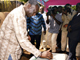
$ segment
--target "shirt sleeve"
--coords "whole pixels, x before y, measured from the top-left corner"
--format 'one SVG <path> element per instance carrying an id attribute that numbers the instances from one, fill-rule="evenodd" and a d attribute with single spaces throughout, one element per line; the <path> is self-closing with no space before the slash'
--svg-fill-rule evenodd
<path id="1" fill-rule="evenodd" d="M 69 13 L 68 12 L 67 18 L 70 22 L 72 19 L 72 15 Z"/>
<path id="2" fill-rule="evenodd" d="M 44 30 L 45 32 L 46 30 L 46 26 L 43 16 L 41 16 L 42 23 Z"/>
<path id="3" fill-rule="evenodd" d="M 76 21 L 74 25 L 74 23 L 72 24 L 71 25 L 72 32 L 73 31 L 75 31 L 80 30 L 80 21 L 77 21 L 77 23 Z"/>
<path id="4" fill-rule="evenodd" d="M 36 48 L 34 45 L 32 45 L 28 39 L 27 35 L 26 26 L 26 21 L 25 17 L 21 16 L 19 16 L 19 18 L 15 16 L 14 20 L 13 21 L 14 28 L 15 30 L 15 34 L 19 43 L 22 48 L 33 54 L 37 57 L 39 56 L 41 52 L 37 49 Z"/>
<path id="5" fill-rule="evenodd" d="M 62 19 L 63 23 L 65 18 L 64 15 L 62 15 Z"/>
<path id="6" fill-rule="evenodd" d="M 29 17 L 26 19 L 27 23 L 27 32 L 29 28 L 30 30 L 30 18 Z"/>

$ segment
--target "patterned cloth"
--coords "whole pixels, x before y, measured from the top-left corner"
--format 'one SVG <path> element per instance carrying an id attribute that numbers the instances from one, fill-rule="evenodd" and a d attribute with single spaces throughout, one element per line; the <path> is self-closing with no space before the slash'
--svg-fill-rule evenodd
<path id="1" fill-rule="evenodd" d="M 40 13 L 38 13 L 34 16 L 32 16 L 32 17 L 27 19 L 27 31 L 29 28 L 29 34 L 32 35 L 41 35 L 42 31 L 42 25 L 44 27 L 44 31 L 46 31 L 46 27 L 43 17 Z"/>
<path id="2" fill-rule="evenodd" d="M 18 7 L 13 10 L 8 14 L 3 23 L 0 29 L 0 59 L 3 60 L 8 60 L 9 55 L 11 55 L 12 59 L 13 60 L 19 60 L 22 52 L 21 47 L 26 50 L 30 52 L 36 56 L 37 58 L 41 52 L 34 47 L 29 41 L 27 35 L 26 26 L 26 22 L 25 13 L 23 5 L 22 5 Z"/>

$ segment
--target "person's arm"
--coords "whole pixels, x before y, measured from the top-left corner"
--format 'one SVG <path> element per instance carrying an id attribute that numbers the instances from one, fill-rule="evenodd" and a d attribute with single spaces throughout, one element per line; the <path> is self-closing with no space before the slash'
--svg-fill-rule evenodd
<path id="1" fill-rule="evenodd" d="M 80 30 L 80 21 L 77 21 L 77 24 L 76 21 L 74 25 L 73 23 L 71 26 L 72 31 Z"/>
<path id="2" fill-rule="evenodd" d="M 15 19 L 14 17 L 13 23 L 15 31 L 15 36 L 16 34 L 17 40 L 18 40 L 21 47 L 29 52 L 33 54 L 37 57 L 42 53 L 33 45 L 32 45 L 28 39 L 27 35 L 26 24 L 26 20 L 22 15 L 20 18 L 16 17 Z"/>
<path id="3" fill-rule="evenodd" d="M 27 35 L 29 35 L 30 25 L 30 18 L 28 17 L 26 21 L 27 21 L 27 25 L 26 29 L 27 27 L 27 33 L 28 31 Z"/>
<path id="4" fill-rule="evenodd" d="M 72 17 L 71 13 L 67 13 L 67 18 L 70 22 L 71 21 L 73 17 Z"/>
<path id="5" fill-rule="evenodd" d="M 65 18 L 64 14 L 63 16 L 62 14 L 62 20 L 64 23 Z"/>
<path id="6" fill-rule="evenodd" d="M 80 29 L 80 20 L 76 20 L 76 18 L 75 20 L 76 14 L 70 22 L 69 21 L 68 28 L 70 26 L 71 31 L 75 31 Z"/>
<path id="7" fill-rule="evenodd" d="M 49 16 L 47 14 L 47 18 L 46 23 L 49 24 Z"/>
<path id="8" fill-rule="evenodd" d="M 77 11 L 74 10 L 72 13 L 72 19 L 77 13 Z"/>
<path id="9" fill-rule="evenodd" d="M 26 19 L 27 23 L 27 32 L 30 28 L 30 18 L 29 17 Z"/>
<path id="10" fill-rule="evenodd" d="M 43 27 L 44 29 L 44 34 L 46 34 L 46 26 L 43 16 L 41 18 Z"/>
<path id="11" fill-rule="evenodd" d="M 58 25 L 62 24 L 61 23 L 61 22 L 56 19 L 54 15 L 52 15 L 52 16 Z"/>

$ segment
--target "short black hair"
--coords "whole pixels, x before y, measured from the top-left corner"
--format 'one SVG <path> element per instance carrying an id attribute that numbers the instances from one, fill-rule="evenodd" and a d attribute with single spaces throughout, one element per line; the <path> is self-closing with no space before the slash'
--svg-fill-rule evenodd
<path id="1" fill-rule="evenodd" d="M 55 8 L 59 8 L 56 6 L 52 7 Z"/>
<path id="2" fill-rule="evenodd" d="M 77 2 L 76 7 L 79 7 L 80 5 L 80 3 L 78 3 Z"/>
<path id="3" fill-rule="evenodd" d="M 22 5 L 25 5 L 23 4 L 25 3 L 21 2 Z"/>
<path id="4" fill-rule="evenodd" d="M 58 6 L 58 8 L 62 8 L 62 6 Z"/>
<path id="5" fill-rule="evenodd" d="M 70 6 L 71 8 L 71 4 L 68 3 L 64 6 Z"/>

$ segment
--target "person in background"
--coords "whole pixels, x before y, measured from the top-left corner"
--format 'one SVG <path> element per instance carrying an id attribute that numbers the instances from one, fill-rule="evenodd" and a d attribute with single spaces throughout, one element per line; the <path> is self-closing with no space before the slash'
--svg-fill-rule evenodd
<path id="1" fill-rule="evenodd" d="M 62 30 L 61 32 L 62 23 L 61 23 L 58 35 L 57 40 L 57 50 L 56 48 L 57 52 L 59 52 L 61 51 L 61 34 Z M 62 18 L 62 8 L 63 10 L 62 6 L 58 6 L 58 13 Z"/>
<path id="2" fill-rule="evenodd" d="M 75 14 L 75 12 L 71 12 L 71 8 L 70 7 L 71 5 L 70 4 L 66 4 L 63 10 L 62 17 L 63 24 L 62 25 L 62 31 L 61 44 L 61 48 L 62 52 L 69 52 L 68 39 L 67 35 L 68 31 L 67 32 L 67 27 L 69 23 L 72 19 Z"/>
<path id="3" fill-rule="evenodd" d="M 71 20 L 71 13 L 69 14 L 65 8 L 64 8 L 62 12 L 62 20 L 63 22 L 62 27 L 61 31 L 62 30 L 61 43 L 61 49 L 63 53 L 68 52 L 69 52 L 67 45 L 68 40 L 67 35 L 67 27 L 69 23 Z"/>
<path id="4" fill-rule="evenodd" d="M 42 14 L 41 14 L 37 11 L 39 11 L 39 4 L 36 5 L 37 7 L 36 11 L 37 10 L 36 14 L 35 12 L 34 15 L 31 17 L 27 19 L 27 30 L 29 30 L 29 34 L 31 38 L 31 42 L 34 46 L 35 44 L 35 43 L 34 43 L 36 39 L 36 42 L 36 48 L 39 49 L 40 45 L 41 38 L 42 30 L 42 25 L 44 28 L 44 34 L 46 34 L 46 27 Z"/>
<path id="5" fill-rule="evenodd" d="M 64 6 L 67 11 L 67 12 L 72 14 L 72 17 L 70 18 L 74 18 L 73 17 L 77 12 L 71 8 L 71 4 L 67 4 Z"/>
<path id="6" fill-rule="evenodd" d="M 41 6 L 39 9 L 39 13 L 41 13 L 44 19 L 46 26 L 46 34 L 44 34 L 44 28 L 42 26 L 42 31 L 41 40 L 40 49 L 44 48 L 42 49 L 46 50 L 47 46 L 46 43 L 47 45 L 47 37 L 49 26 L 50 25 L 46 23 L 47 18 L 46 13 L 44 10 L 44 7 Z"/>
<path id="7" fill-rule="evenodd" d="M 67 28 L 68 32 L 69 42 L 69 59 L 67 60 L 76 60 L 76 47 L 78 43 L 79 41 L 80 43 L 80 3 L 77 3 L 76 5 L 76 9 L 77 13 L 69 23 L 68 26 L 68 30 Z"/>
<path id="8" fill-rule="evenodd" d="M 57 45 L 56 44 L 57 36 L 59 32 L 60 25 L 62 21 L 62 20 L 59 14 L 57 14 L 57 8 L 55 7 L 53 7 L 51 11 L 52 11 L 51 14 L 50 16 L 49 14 L 47 21 L 45 21 L 49 24 L 50 22 L 50 27 L 48 33 L 48 37 L 47 38 L 48 44 L 52 50 L 52 52 L 56 52 L 56 49 Z M 50 43 L 50 41 L 51 41 L 51 42 Z"/>
<path id="9" fill-rule="evenodd" d="M 62 6 L 58 6 L 58 14 L 62 16 L 62 8 L 63 10 Z"/>
<path id="10" fill-rule="evenodd" d="M 12 58 L 12 60 L 19 60 L 22 53 L 21 47 L 22 48 L 26 50 L 35 55 L 35 57 L 39 57 L 51 59 L 51 55 L 53 55 L 48 51 L 50 50 L 42 52 L 35 48 L 36 47 L 32 45 L 28 39 L 27 35 L 26 26 L 26 20 L 25 16 L 30 17 L 32 16 L 33 12 L 36 12 L 36 6 L 34 6 L 38 3 L 34 4 L 30 4 L 28 1 L 25 5 L 21 5 L 18 7 L 14 9 L 8 14 L 3 23 L 0 29 L 0 59 L 3 60 L 8 60 L 8 57 L 11 56 Z"/>
<path id="11" fill-rule="evenodd" d="M 19 5 L 24 5 L 24 3 L 22 2 L 17 1 L 17 7 L 21 6 Z"/>

